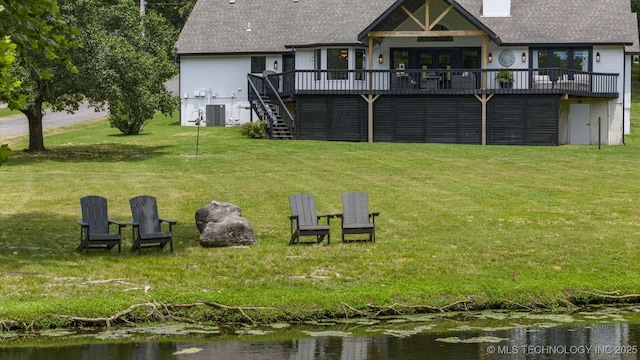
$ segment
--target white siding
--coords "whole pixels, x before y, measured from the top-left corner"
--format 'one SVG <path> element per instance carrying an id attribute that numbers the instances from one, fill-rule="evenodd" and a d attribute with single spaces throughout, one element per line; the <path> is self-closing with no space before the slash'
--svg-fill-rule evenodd
<path id="1" fill-rule="evenodd" d="M 623 83 L 625 60 L 624 49 L 620 46 L 603 47 L 593 47 L 593 71 L 597 73 L 617 73 L 621 75 L 617 78 L 618 91 L 620 94 L 624 94 Z M 596 54 L 600 52 L 600 62 L 596 62 Z"/>
<path id="2" fill-rule="evenodd" d="M 623 101 L 624 99 L 624 107 L 623 111 L 624 115 L 624 134 L 626 135 L 631 133 L 630 127 L 631 125 L 630 117 L 631 115 L 631 80 L 632 78 L 631 71 L 633 63 L 631 54 L 625 57 L 625 70 L 624 87 L 625 91 Z"/>
<path id="3" fill-rule="evenodd" d="M 624 48 L 621 46 L 597 46 L 593 48 L 593 71 L 603 73 L 616 73 L 621 75 L 617 79 L 617 92 L 620 94 L 618 98 L 612 100 L 600 108 L 600 113 L 601 121 L 607 121 L 608 136 L 602 140 L 603 144 L 612 145 L 618 145 L 622 144 L 623 138 L 623 132 L 622 130 L 624 122 L 625 109 L 623 109 L 623 101 L 625 97 L 625 84 L 626 78 L 630 77 L 630 70 L 625 77 L 625 59 Z M 595 60 L 598 51 L 600 54 L 600 63 Z M 597 117 L 592 119 L 597 121 Z"/>
<path id="4" fill-rule="evenodd" d="M 181 57 L 180 66 L 181 125 L 194 125 L 193 121 L 197 118 L 198 110 L 204 111 L 207 104 L 225 105 L 225 123 L 229 125 L 241 124 L 250 120 L 250 113 L 247 109 L 249 105 L 247 97 L 247 75 L 250 71 L 251 63 L 249 56 L 199 56 L 197 57 Z M 267 66 L 273 64 L 273 60 L 267 60 Z"/>
<path id="5" fill-rule="evenodd" d="M 295 66 L 296 70 L 314 70 L 314 49 L 296 49 L 295 56 Z"/>

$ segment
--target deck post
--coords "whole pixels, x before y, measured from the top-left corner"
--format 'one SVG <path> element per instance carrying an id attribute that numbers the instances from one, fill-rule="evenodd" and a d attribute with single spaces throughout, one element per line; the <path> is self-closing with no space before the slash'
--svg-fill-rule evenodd
<path id="1" fill-rule="evenodd" d="M 481 115 L 482 119 L 481 130 L 481 139 L 482 137 L 481 144 L 486 146 L 487 123 L 487 108 L 486 103 L 492 98 L 494 94 L 488 95 L 484 93 L 481 95 L 474 95 L 481 103 Z"/>
<path id="2" fill-rule="evenodd" d="M 487 85 L 487 72 L 482 70 L 482 75 L 481 80 L 482 82 L 481 87 L 483 91 L 481 96 L 475 94 L 475 96 L 481 103 L 481 144 L 486 146 L 487 130 L 487 102 L 493 97 L 492 93 L 488 98 L 486 93 Z M 483 36 L 483 41 L 482 45 L 481 58 L 482 69 L 485 70 L 487 69 L 487 61 L 488 39 L 488 35 L 485 33 Z"/>
<path id="3" fill-rule="evenodd" d="M 364 99 L 368 102 L 368 142 L 371 143 L 373 142 L 373 102 L 371 92 L 373 87 L 372 82 L 373 84 L 373 72 L 371 71 L 373 67 L 373 38 L 369 33 L 369 45 L 368 43 L 369 50 L 368 67 L 370 71 L 368 79 L 368 88 L 369 94 L 368 99 Z"/>
<path id="4" fill-rule="evenodd" d="M 370 94 L 366 96 L 362 94 L 361 93 L 361 97 L 368 103 L 368 141 L 369 143 L 373 143 L 373 103 L 380 97 L 380 93 L 374 96 Z"/>
<path id="5" fill-rule="evenodd" d="M 487 90 L 487 75 L 486 68 L 487 70 L 488 44 L 488 38 L 487 34 L 483 34 L 483 40 L 481 54 L 481 67 L 483 71 L 482 72 L 481 80 L 482 82 L 481 86 L 483 90 Z"/>
<path id="6" fill-rule="evenodd" d="M 368 141 L 369 143 L 373 143 L 373 101 L 372 96 L 370 93 L 367 100 L 368 104 Z"/>

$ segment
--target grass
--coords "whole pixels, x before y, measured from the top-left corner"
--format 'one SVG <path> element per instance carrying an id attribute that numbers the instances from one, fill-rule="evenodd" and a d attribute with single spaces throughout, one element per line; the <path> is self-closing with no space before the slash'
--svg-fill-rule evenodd
<path id="1" fill-rule="evenodd" d="M 16 110 L 10 110 L 9 108 L 5 107 L 0 107 L 0 121 L 6 118 L 22 115 L 22 113 Z"/>
<path id="2" fill-rule="evenodd" d="M 250 140 L 241 137 L 237 128 L 200 128 L 199 156 L 195 156 L 196 129 L 181 127 L 175 118 L 157 116 L 140 136 L 122 137 L 103 120 L 48 131 L 45 140 L 51 152 L 41 156 L 17 151 L 1 169 L 0 244 L 0 321 L 13 327 L 72 325 L 66 316 L 104 318 L 139 303 L 187 304 L 205 300 L 233 308 L 197 307 L 177 311 L 182 316 L 201 321 L 247 320 L 236 308 L 261 307 L 269 309 L 243 311 L 254 320 L 285 320 L 340 316 L 394 309 L 406 312 L 449 308 L 556 308 L 573 304 L 611 300 L 608 295 L 640 294 L 640 256 L 637 250 L 640 232 L 640 183 L 636 180 L 640 161 L 640 140 L 636 126 L 623 147 L 574 146 L 542 147 Z M 175 254 L 149 249 L 140 254 L 128 252 L 132 233 L 126 228 L 122 254 L 94 250 L 88 254 L 73 251 L 79 242 L 79 197 L 92 194 L 108 197 L 110 218 L 129 221 L 128 198 L 145 193 L 157 197 L 161 216 L 179 220 L 174 230 Z M 340 244 L 339 220 L 332 222 L 332 245 L 289 247 L 289 194 L 304 191 L 316 195 L 319 213 L 340 213 L 340 193 L 348 191 L 368 192 L 372 211 L 379 211 L 377 243 Z M 259 245 L 248 248 L 200 248 L 194 218 L 196 210 L 213 200 L 238 204 L 256 232 Z M 4 139 L 14 150 L 26 147 L 26 137 Z M 130 313 L 130 320 L 147 320 L 147 310 Z M 639 117 L 637 105 L 632 116 Z"/>

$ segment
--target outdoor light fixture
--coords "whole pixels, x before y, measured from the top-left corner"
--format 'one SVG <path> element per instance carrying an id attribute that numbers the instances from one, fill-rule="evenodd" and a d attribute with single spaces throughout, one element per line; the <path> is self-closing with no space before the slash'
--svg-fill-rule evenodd
<path id="1" fill-rule="evenodd" d="M 489 53 L 488 56 L 488 61 L 490 64 L 493 60 L 493 58 L 492 53 Z"/>
<path id="2" fill-rule="evenodd" d="M 521 59 L 523 63 L 526 62 L 526 54 L 524 51 L 521 56 Z"/>
<path id="3" fill-rule="evenodd" d="M 378 61 L 379 64 L 383 64 L 383 61 L 384 59 L 382 54 L 379 54 Z"/>
<path id="4" fill-rule="evenodd" d="M 596 62 L 600 62 L 601 56 L 600 58 L 600 54 L 598 51 L 596 54 Z"/>
<path id="5" fill-rule="evenodd" d="M 276 59 L 273 64 L 273 69 L 276 70 L 278 69 L 278 62 Z"/>

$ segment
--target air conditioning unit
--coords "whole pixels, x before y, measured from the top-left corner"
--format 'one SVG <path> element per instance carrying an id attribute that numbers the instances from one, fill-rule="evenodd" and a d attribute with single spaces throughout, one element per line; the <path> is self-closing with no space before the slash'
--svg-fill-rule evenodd
<path id="1" fill-rule="evenodd" d="M 205 110 L 205 120 L 206 126 L 225 126 L 225 118 L 226 112 L 225 105 L 213 104 L 207 104 Z"/>

